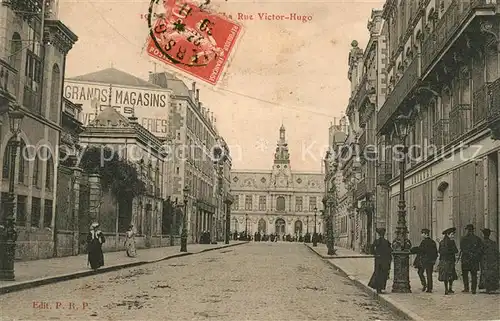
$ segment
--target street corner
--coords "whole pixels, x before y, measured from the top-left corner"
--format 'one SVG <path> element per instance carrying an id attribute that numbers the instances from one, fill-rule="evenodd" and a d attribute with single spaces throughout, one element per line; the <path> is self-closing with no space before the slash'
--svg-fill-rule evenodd
<path id="1" fill-rule="evenodd" d="M 149 9 L 150 13 L 148 17 L 149 36 L 146 51 L 149 56 L 165 64 L 168 69 L 176 70 L 189 77 L 193 77 L 213 86 L 217 85 L 224 71 L 230 62 L 230 58 L 241 35 L 242 29 L 241 25 L 225 16 L 210 9 L 208 5 L 199 5 L 194 2 L 188 1 L 168 0 L 162 5 L 154 5 Z"/>

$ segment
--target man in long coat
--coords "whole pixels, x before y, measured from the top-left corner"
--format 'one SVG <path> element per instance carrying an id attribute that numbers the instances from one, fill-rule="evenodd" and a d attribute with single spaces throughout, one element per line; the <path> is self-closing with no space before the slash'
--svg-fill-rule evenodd
<path id="1" fill-rule="evenodd" d="M 486 228 L 482 230 L 484 236 L 483 243 L 483 256 L 480 265 L 481 270 L 480 275 L 479 289 L 483 289 L 486 290 L 486 293 L 492 293 L 498 290 L 500 286 L 499 282 L 500 277 L 499 264 L 500 256 L 498 252 L 498 244 L 490 239 L 491 230 Z"/>
<path id="2" fill-rule="evenodd" d="M 380 228 L 376 230 L 379 235 L 379 238 L 375 240 L 372 246 L 372 252 L 375 256 L 374 271 L 368 284 L 368 286 L 374 289 L 379 293 L 386 289 L 386 284 L 388 279 L 392 260 L 392 248 L 390 242 L 384 238 L 386 232 L 385 228 Z"/>
<path id="3" fill-rule="evenodd" d="M 482 256 L 482 242 L 480 238 L 474 234 L 474 227 L 471 223 L 466 226 L 467 234 L 463 236 L 460 242 L 460 246 L 461 254 L 460 253 L 462 276 L 464 285 L 464 289 L 462 292 L 468 293 L 469 291 L 475 294 L 477 290 L 478 280 L 478 276 L 479 264 L 481 260 Z M 471 276 L 471 289 L 469 286 L 469 272 Z"/>
<path id="4" fill-rule="evenodd" d="M 433 286 L 433 268 L 436 262 L 438 255 L 437 245 L 435 241 L 430 238 L 430 229 L 422 229 L 421 231 L 423 238 L 418 248 L 415 249 L 417 256 L 415 260 L 414 265 L 417 269 L 418 274 L 423 288 L 422 290 L 432 294 Z"/>

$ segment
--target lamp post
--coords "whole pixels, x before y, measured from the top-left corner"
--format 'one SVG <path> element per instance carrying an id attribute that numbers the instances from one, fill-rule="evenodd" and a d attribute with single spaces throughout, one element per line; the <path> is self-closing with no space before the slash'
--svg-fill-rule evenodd
<path id="1" fill-rule="evenodd" d="M 2 218 L 2 226 L 0 232 L 0 241 L 2 244 L 0 251 L 1 255 L 0 280 L 9 281 L 15 280 L 14 265 L 16 243 L 18 235 L 15 226 L 14 204 L 15 200 L 14 188 L 15 178 L 15 168 L 17 156 L 17 149 L 19 145 L 19 135 L 24 114 L 18 105 L 16 105 L 13 110 L 9 111 L 9 118 L 10 130 L 14 138 L 10 143 L 10 155 L 5 155 L 5 157 L 10 157 L 8 202 L 7 200 L 8 209 Z"/>
<path id="2" fill-rule="evenodd" d="M 248 238 L 248 214 L 245 214 L 245 237 Z"/>
<path id="3" fill-rule="evenodd" d="M 336 252 L 335 247 L 335 235 L 333 211 L 335 202 L 334 200 L 334 196 L 329 196 L 327 200 L 328 211 L 327 230 L 327 234 L 329 234 L 327 242 L 329 243 L 328 250 L 328 255 L 335 255 Z"/>
<path id="4" fill-rule="evenodd" d="M 309 216 L 307 216 L 306 219 L 306 223 L 307 233 L 309 233 Z"/>
<path id="5" fill-rule="evenodd" d="M 406 153 L 407 153 L 406 140 L 412 122 L 409 116 L 399 115 L 395 121 L 395 131 L 400 140 L 399 153 L 400 158 L 399 163 L 400 174 L 399 181 L 400 185 L 398 209 L 398 218 L 396 232 L 396 237 L 393 241 L 392 246 L 393 250 L 394 270 L 394 274 L 392 290 L 393 293 L 411 293 L 411 290 L 409 278 L 409 267 L 410 269 L 409 259 L 411 246 L 411 242 L 408 238 L 408 229 L 406 219 L 406 204 L 404 195 L 405 191 L 405 187 L 404 183 L 405 177 Z"/>
<path id="6" fill-rule="evenodd" d="M 317 225 L 317 207 L 315 207 L 314 210 L 314 226 L 313 243 L 313 247 L 316 247 L 317 245 L 317 229 L 316 231 Z"/>
<path id="7" fill-rule="evenodd" d="M 186 184 L 183 190 L 183 199 L 184 203 L 183 218 L 183 222 L 181 236 L 181 245 L 180 252 L 187 252 L 187 210 L 188 198 L 189 188 Z"/>

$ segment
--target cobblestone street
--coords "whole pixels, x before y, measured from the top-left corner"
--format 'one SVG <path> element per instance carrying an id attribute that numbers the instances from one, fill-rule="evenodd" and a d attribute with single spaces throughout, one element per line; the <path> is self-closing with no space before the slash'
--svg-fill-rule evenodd
<path id="1" fill-rule="evenodd" d="M 251 243 L 245 245 L 188 256 L 136 268 L 122 270 L 12 293 L 0 296 L 0 304 L 2 308 L 1 320 L 188 320 L 397 320 L 398 318 L 381 306 L 301 244 L 279 243 Z"/>

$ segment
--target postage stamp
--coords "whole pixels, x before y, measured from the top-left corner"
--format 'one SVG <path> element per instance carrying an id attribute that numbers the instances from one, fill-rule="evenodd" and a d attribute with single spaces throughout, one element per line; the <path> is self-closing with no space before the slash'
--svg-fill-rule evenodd
<path id="1" fill-rule="evenodd" d="M 222 14 L 207 11 L 203 6 L 187 0 L 151 0 L 148 16 L 149 40 L 148 38 L 147 52 L 149 56 L 212 85 L 216 85 L 221 76 L 241 32 L 241 26 Z"/>

